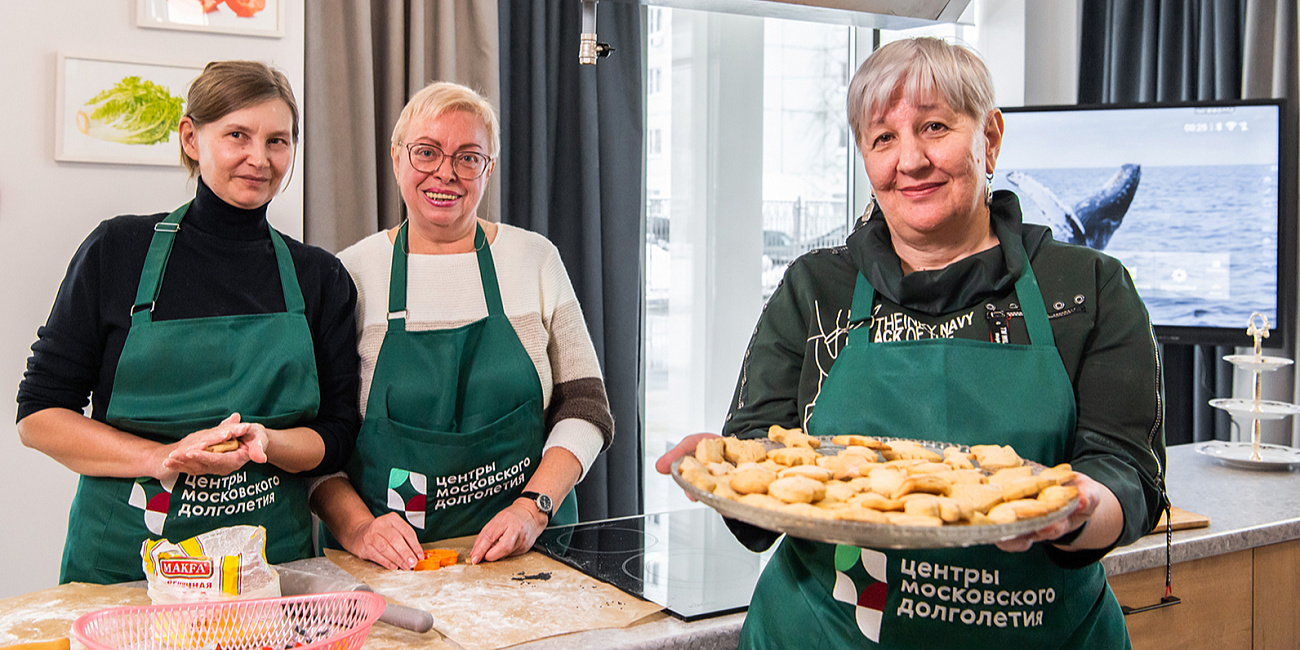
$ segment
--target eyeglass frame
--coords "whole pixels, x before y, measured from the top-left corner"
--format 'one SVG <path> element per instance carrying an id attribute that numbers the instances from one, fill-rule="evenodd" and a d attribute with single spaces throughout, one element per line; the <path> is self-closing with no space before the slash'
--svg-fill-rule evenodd
<path id="1" fill-rule="evenodd" d="M 461 180 L 475 180 L 486 174 L 494 162 L 494 158 L 475 151 L 457 152 L 472 154 L 476 156 L 481 156 L 484 160 L 483 168 L 476 174 L 472 176 L 464 174 L 456 168 L 454 158 L 455 154 L 449 154 L 436 145 L 419 142 L 411 142 L 404 145 L 408 153 L 408 162 L 412 168 L 422 173 L 429 174 L 436 173 L 446 160 L 452 160 L 451 169 Z M 428 170 L 422 169 L 415 165 L 412 150 L 415 146 L 429 147 L 442 156 L 434 167 Z"/>

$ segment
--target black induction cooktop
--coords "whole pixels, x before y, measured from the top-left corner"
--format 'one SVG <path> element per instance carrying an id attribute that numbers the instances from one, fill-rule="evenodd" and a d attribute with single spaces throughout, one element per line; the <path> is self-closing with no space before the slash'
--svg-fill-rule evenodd
<path id="1" fill-rule="evenodd" d="M 646 600 L 662 605 L 674 616 L 687 621 L 746 610 L 761 570 L 771 556 L 771 551 L 759 554 L 749 551 L 737 542 L 716 512 L 703 506 L 682 510 L 548 528 L 539 538 L 534 548 L 584 573 Z"/>

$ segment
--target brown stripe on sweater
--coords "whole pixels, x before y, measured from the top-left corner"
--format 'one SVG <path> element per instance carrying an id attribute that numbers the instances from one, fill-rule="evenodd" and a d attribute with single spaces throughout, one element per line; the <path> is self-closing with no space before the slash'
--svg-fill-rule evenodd
<path id="1" fill-rule="evenodd" d="M 573 418 L 590 422 L 599 429 L 604 440 L 602 452 L 610 446 L 613 433 L 613 422 L 603 382 L 600 378 L 587 377 L 554 384 L 551 400 L 546 416 L 545 427 L 548 432 L 561 420 Z"/>

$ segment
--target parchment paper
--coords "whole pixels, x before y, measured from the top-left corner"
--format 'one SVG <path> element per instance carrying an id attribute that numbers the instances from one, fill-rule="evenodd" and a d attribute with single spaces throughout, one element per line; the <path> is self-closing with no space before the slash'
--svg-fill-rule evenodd
<path id="1" fill-rule="evenodd" d="M 427 610 L 433 615 L 435 629 L 465 650 L 492 650 L 556 635 L 594 629 L 624 627 L 663 608 L 659 605 L 644 601 L 534 551 L 512 558 L 470 566 L 467 559 L 475 538 L 465 537 L 427 544 L 424 548 L 451 548 L 460 553 L 458 564 L 433 571 L 391 571 L 342 551 L 326 550 L 327 557 L 378 593 L 403 604 Z M 381 637 L 372 633 L 378 649 Z"/>
<path id="2" fill-rule="evenodd" d="M 24 642 L 71 638 L 71 628 L 76 619 L 85 614 L 102 609 L 123 606 L 147 606 L 150 601 L 145 589 L 119 586 L 78 583 L 70 583 L 0 601 L 0 646 Z M 83 647 L 73 638 L 72 647 Z"/>

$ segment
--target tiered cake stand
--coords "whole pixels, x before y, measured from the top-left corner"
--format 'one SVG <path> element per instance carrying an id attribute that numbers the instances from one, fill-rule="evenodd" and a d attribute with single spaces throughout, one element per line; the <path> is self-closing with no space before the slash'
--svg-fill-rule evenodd
<path id="1" fill-rule="evenodd" d="M 1260 439 L 1260 421 L 1281 419 L 1300 412 L 1300 405 L 1260 399 L 1262 373 L 1275 371 L 1294 363 L 1290 358 L 1263 356 L 1261 352 L 1261 341 L 1269 335 L 1267 317 L 1257 312 L 1252 314 L 1246 333 L 1254 339 L 1254 353 L 1245 355 L 1228 355 L 1223 358 L 1238 368 L 1253 372 L 1253 393 L 1250 399 L 1228 398 L 1210 400 L 1210 406 L 1227 411 L 1244 432 L 1249 422 L 1250 441 L 1214 441 L 1197 444 L 1196 450 L 1227 465 L 1252 469 L 1289 469 L 1300 465 L 1300 450 L 1292 447 L 1262 443 Z"/>

